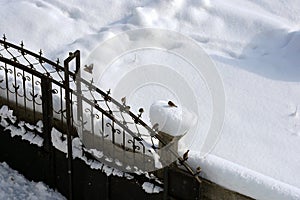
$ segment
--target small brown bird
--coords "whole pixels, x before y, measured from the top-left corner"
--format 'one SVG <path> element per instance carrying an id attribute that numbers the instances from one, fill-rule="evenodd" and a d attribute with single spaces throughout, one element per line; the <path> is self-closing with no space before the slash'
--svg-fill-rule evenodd
<path id="1" fill-rule="evenodd" d="M 84 71 L 85 71 L 91 74 L 93 73 L 93 64 L 89 64 L 91 65 L 84 65 Z"/>
<path id="2" fill-rule="evenodd" d="M 189 151 L 188 149 L 183 155 L 183 159 L 185 162 L 188 158 L 188 155 Z"/>
<path id="3" fill-rule="evenodd" d="M 154 131 L 158 131 L 159 127 L 159 124 L 157 123 L 155 123 L 152 128 Z"/>
<path id="4" fill-rule="evenodd" d="M 123 104 L 124 106 L 126 103 L 126 96 L 122 98 L 121 97 L 121 101 Z"/>
<path id="5" fill-rule="evenodd" d="M 175 105 L 172 101 L 168 101 L 168 105 L 171 107 L 177 107 L 177 105 Z"/>

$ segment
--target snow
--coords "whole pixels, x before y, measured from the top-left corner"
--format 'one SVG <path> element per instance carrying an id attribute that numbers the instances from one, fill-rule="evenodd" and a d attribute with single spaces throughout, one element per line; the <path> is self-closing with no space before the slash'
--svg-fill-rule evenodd
<path id="1" fill-rule="evenodd" d="M 216 66 L 223 81 L 226 97 L 226 114 L 223 129 L 216 145 L 206 157 L 198 156 L 203 140 L 199 135 L 185 136 L 182 153 L 188 148 L 191 152 L 189 162 L 194 166 L 203 165 L 203 176 L 228 188 L 258 199 L 299 199 L 300 178 L 300 150 L 299 87 L 300 68 L 299 70 L 300 36 L 299 26 L 300 18 L 300 2 L 292 0 L 281 1 L 277 0 L 270 1 L 264 0 L 245 1 L 231 0 L 200 0 L 136 1 L 108 1 L 104 0 L 100 2 L 76 0 L 71 3 L 55 0 L 39 1 L 18 0 L 18 1 L 1 1 L 0 26 L 10 41 L 17 43 L 24 39 L 26 47 L 38 51 L 40 47 L 45 50 L 46 56 L 54 59 L 57 57 L 64 58 L 70 50 L 80 49 L 84 60 L 98 44 L 124 31 L 144 27 L 170 29 L 181 33 L 192 38 L 209 54 Z M 177 99 L 175 94 L 168 90 L 162 89 L 159 84 L 151 85 L 147 84 L 127 92 L 127 101 L 134 109 L 143 106 L 147 112 L 152 103 L 160 99 Z M 195 87 L 198 110 L 191 110 L 198 114 L 198 123 L 203 127 L 199 133 L 205 132 L 209 126 L 211 107 L 207 89 Z M 117 83 L 123 77 L 122 64 L 131 66 L 136 57 L 129 53 L 119 64 L 113 63 L 109 69 L 106 78 L 113 81 L 108 82 L 104 90 L 111 85 L 113 95 L 122 86 Z M 166 80 L 172 77 L 181 78 L 171 70 L 180 68 L 164 57 L 165 53 L 150 53 L 144 62 L 161 61 L 161 65 L 168 65 Z M 203 80 L 192 73 L 185 73 L 183 77 L 187 80 Z M 138 71 L 143 74 L 145 68 L 141 67 L 132 74 L 131 81 Z M 142 55 L 137 53 L 137 64 L 143 63 Z M 150 79 L 156 74 L 151 71 Z M 190 109 L 187 104 L 182 105 Z M 0 122 L 5 126 L 5 121 Z"/>
<path id="2" fill-rule="evenodd" d="M 149 182 L 144 182 L 142 186 L 143 189 L 148 193 L 158 193 L 162 191 L 164 190 L 160 187 L 158 186 L 156 186 L 153 184 Z"/>
<path id="3" fill-rule="evenodd" d="M 22 199 L 28 195 L 29 195 L 28 199 L 40 199 L 35 196 L 45 197 L 42 199 L 57 199 L 56 196 L 61 194 L 52 192 L 52 190 L 48 188 L 42 183 L 40 182 L 35 185 L 42 194 L 36 194 L 31 191 L 27 191 L 28 186 L 22 186 L 25 181 L 29 182 L 15 171 L 9 168 L 7 164 L 3 162 L 3 167 L 6 171 L 11 170 L 10 174 L 14 173 L 18 176 L 19 180 L 13 186 L 9 185 L 0 186 L 0 197 L 10 197 L 7 195 L 13 195 L 11 196 L 18 199 Z M 92 158 L 87 157 L 83 151 L 84 150 L 97 158 L 100 158 L 104 156 L 102 152 L 95 149 L 90 149 L 88 150 L 83 147 L 80 138 L 77 137 L 72 140 L 72 147 L 73 159 L 78 158 L 82 160 L 93 169 L 100 170 L 108 176 L 113 175 L 113 176 L 124 177 L 129 180 L 134 178 L 133 176 L 120 170 L 106 165 Z M 13 115 L 13 111 L 4 105 L 0 108 L 1 126 L 5 125 L 6 129 L 10 130 L 12 137 L 16 135 L 22 136 L 22 139 L 29 141 L 32 144 L 37 144 L 40 148 L 43 144 L 43 138 L 34 134 L 30 132 L 26 132 L 23 126 L 25 125 L 32 130 L 40 130 L 43 125 L 41 121 L 38 121 L 36 126 L 21 121 L 18 125 L 20 128 L 14 126 L 11 122 L 15 123 L 18 119 Z M 59 150 L 63 152 L 68 156 L 67 149 L 67 140 L 66 135 L 64 135 L 56 129 L 54 127 L 51 132 L 51 140 L 54 147 Z M 148 187 L 143 186 L 141 187 L 148 193 L 158 193 L 164 190 L 162 188 L 149 182 Z M 159 182 L 157 178 L 147 172 L 140 171 L 136 166 L 134 173 L 140 175 L 144 175 L 148 178 L 153 180 Z M 18 191 L 17 193 L 5 194 L 1 194 L 1 189 L 6 190 L 7 186 L 12 193 L 12 187 Z M 1 175 L 1 163 L 0 165 L 0 181 L 2 181 L 1 178 L 7 178 L 2 176 Z M 115 160 L 116 164 L 120 166 L 123 164 L 119 161 Z M 114 160 L 106 156 L 106 160 L 111 162 Z M 15 178 L 10 176 L 11 181 L 14 182 Z M 10 122 L 8 122 L 4 119 L 11 118 Z M 150 191 L 149 186 L 150 183 L 152 187 Z M 160 161 L 155 161 L 158 162 L 160 165 Z M 153 154 L 157 156 L 154 152 Z M 48 195 L 48 190 L 50 195 Z"/>
<path id="4" fill-rule="evenodd" d="M 36 182 L 30 181 L 26 179 L 16 171 L 12 169 L 4 162 L 5 163 L 0 163 L 0 199 L 12 199 L 21 200 L 25 199 L 36 200 L 40 199 L 51 200 L 59 200 L 66 199 L 66 198 L 56 191 L 54 191 L 44 184 L 45 183 L 40 182 Z"/>
<path id="5" fill-rule="evenodd" d="M 206 159 L 202 159 L 198 157 L 199 152 L 189 152 L 191 162 L 194 162 L 200 160 L 200 166 L 204 173 L 201 175 L 205 178 L 218 183 L 231 190 L 238 191 L 244 195 L 251 196 L 255 193 L 255 199 L 293 199 L 295 200 L 300 198 L 300 189 L 298 188 L 282 182 L 270 177 L 252 170 L 248 169 L 237 164 L 210 154 Z"/>
<path id="6" fill-rule="evenodd" d="M 5 105 L 0 108 L 1 126 L 2 125 L 4 127 L 6 127 L 8 123 L 8 122 L 5 121 L 5 119 L 9 119 L 12 123 L 15 123 L 16 122 L 16 118 L 13 114 L 13 110 L 11 110 L 7 107 L 9 106 L 5 106 Z"/>
<path id="7" fill-rule="evenodd" d="M 64 135 L 56 129 L 54 127 L 51 132 L 51 140 L 54 147 L 59 150 L 67 154 L 68 150 L 67 152 L 67 140 L 66 135 Z"/>
<path id="8" fill-rule="evenodd" d="M 190 128 L 196 124 L 197 118 L 196 114 L 188 110 L 184 107 L 176 107 L 174 106 L 172 107 L 168 105 L 168 101 L 161 100 L 156 102 L 155 102 L 151 105 L 149 113 L 150 113 L 150 120 L 153 126 L 157 123 L 159 127 L 158 130 L 166 133 L 173 136 L 181 136 L 188 132 Z"/>
<path id="9" fill-rule="evenodd" d="M 0 108 L 0 125 L 6 129 L 3 130 L 9 130 L 10 132 L 11 137 L 17 136 L 21 136 L 22 140 L 25 140 L 30 142 L 30 144 L 34 144 L 40 147 L 43 145 L 44 140 L 41 136 L 34 132 L 35 130 L 40 133 L 42 133 L 42 128 L 43 126 L 42 121 L 39 120 L 36 124 L 37 125 L 32 125 L 23 121 L 18 122 L 17 126 L 13 124 L 15 124 L 17 120 L 16 116 L 13 115 L 13 110 L 9 109 L 8 106 L 4 105 Z"/>

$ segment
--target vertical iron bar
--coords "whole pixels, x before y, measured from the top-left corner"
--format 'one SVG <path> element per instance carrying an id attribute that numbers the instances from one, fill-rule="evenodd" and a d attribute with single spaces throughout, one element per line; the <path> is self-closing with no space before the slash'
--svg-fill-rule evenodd
<path id="1" fill-rule="evenodd" d="M 104 115 L 102 112 L 102 119 L 101 123 L 102 133 L 102 139 L 104 139 L 104 134 L 105 136 L 104 129 Z"/>
<path id="2" fill-rule="evenodd" d="M 91 124 L 91 134 L 94 135 L 95 134 L 94 129 L 94 116 L 95 118 L 94 112 L 94 108 L 93 110 L 94 106 L 95 105 L 91 105 L 90 110 L 90 114 L 91 122 L 90 120 Z"/>
<path id="3" fill-rule="evenodd" d="M 6 98 L 7 102 L 7 105 L 9 105 L 9 95 L 8 80 L 8 70 L 6 62 L 5 65 L 5 74 L 6 84 L 6 88 L 7 92 L 6 90 L 7 100 Z"/>
<path id="4" fill-rule="evenodd" d="M 76 130 L 81 134 L 83 134 L 83 112 L 82 97 L 81 80 L 80 62 L 80 54 L 79 52 L 77 56 L 76 54 L 76 71 L 75 76 L 76 85 L 77 97 L 77 124 L 79 124 L 81 125 L 80 129 L 82 130 Z"/>
<path id="5" fill-rule="evenodd" d="M 67 140 L 68 160 L 68 171 L 69 191 L 69 195 L 68 199 L 71 200 L 73 199 L 73 172 L 72 159 L 73 155 L 72 150 L 72 139 L 71 132 L 72 128 L 71 115 L 71 107 L 72 105 L 70 97 L 70 85 L 69 62 L 71 62 L 75 57 L 77 62 L 81 59 L 76 57 L 80 57 L 80 53 L 79 50 L 78 50 L 73 53 L 72 52 L 68 58 L 64 60 L 64 76 L 65 80 L 64 81 L 65 87 L 66 107 L 66 116 L 67 130 L 66 128 L 67 136 Z M 76 71 L 78 66 L 79 67 L 78 63 L 76 63 Z"/>
<path id="6" fill-rule="evenodd" d="M 111 176 L 107 176 L 106 179 L 106 196 L 105 194 L 106 198 L 104 199 L 109 200 L 111 199 L 111 194 L 110 196 L 111 190 Z"/>
<path id="7" fill-rule="evenodd" d="M 61 110 L 60 115 L 61 128 L 64 129 L 64 122 L 63 109 L 64 111 L 63 102 L 63 89 L 64 88 L 60 87 L 60 112 Z"/>
<path id="8" fill-rule="evenodd" d="M 164 175 L 164 187 L 163 200 L 168 200 L 168 192 L 169 186 L 168 181 L 169 183 L 169 177 L 168 172 L 169 168 L 168 166 L 163 169 L 164 173 L 163 171 Z"/>
<path id="9" fill-rule="evenodd" d="M 33 103 L 32 101 L 33 106 L 32 104 L 33 108 L 33 121 L 36 122 L 36 116 L 35 103 L 36 99 L 35 101 L 35 93 L 34 80 L 34 76 L 32 75 L 31 79 L 32 77 L 32 84 L 31 82 L 32 86 L 32 97 Z"/>
<path id="10" fill-rule="evenodd" d="M 44 141 L 44 146 L 46 151 L 48 151 L 50 150 L 51 142 L 51 137 L 52 121 L 53 117 L 52 106 L 53 108 L 52 101 L 52 87 L 50 78 L 46 77 L 42 77 L 44 78 L 41 78 L 42 100 L 43 121 L 43 131 L 45 136 Z"/>
<path id="11" fill-rule="evenodd" d="M 49 157 L 49 163 L 46 163 L 46 180 L 48 180 L 49 185 L 54 186 L 55 182 L 54 161 L 54 154 L 52 146 L 51 137 L 52 124 L 53 116 L 53 111 L 52 90 L 52 86 L 51 79 L 48 77 L 44 77 L 42 78 L 41 79 L 42 99 L 43 124 L 44 143 L 43 146 L 46 152 L 48 153 Z"/>
<path id="12" fill-rule="evenodd" d="M 15 82 L 14 80 L 15 84 L 15 99 L 16 109 L 18 109 L 18 93 L 17 82 L 17 78 L 16 73 L 17 75 L 16 68 L 14 65 L 14 78 Z"/>
<path id="13" fill-rule="evenodd" d="M 23 74 L 22 78 L 23 84 L 23 92 L 24 98 L 23 96 L 24 100 L 24 110 L 25 116 L 27 112 L 26 97 L 26 82 L 25 84 L 26 79 L 25 75 L 25 71 L 23 69 Z"/>
<path id="14" fill-rule="evenodd" d="M 71 104 L 70 108 L 71 118 L 71 123 L 72 131 L 74 126 L 74 122 L 73 107 L 73 94 L 71 90 L 70 95 L 70 100 Z"/>
<path id="15" fill-rule="evenodd" d="M 123 141 L 123 150 L 125 150 L 126 138 L 125 134 L 125 130 L 123 128 L 123 139 L 122 137 Z"/>
<path id="16" fill-rule="evenodd" d="M 115 144 L 115 133 L 116 131 L 114 126 L 114 122 L 112 119 L 112 129 L 111 127 L 112 133 L 112 143 Z"/>
<path id="17" fill-rule="evenodd" d="M 65 88 L 66 106 L 66 116 L 67 130 L 66 128 L 67 136 L 67 140 L 68 158 L 68 169 L 69 193 L 68 199 L 71 200 L 73 199 L 73 186 L 72 167 L 72 146 L 71 142 L 72 142 L 71 132 L 70 132 L 72 127 L 71 126 L 71 118 L 70 107 L 71 105 L 70 98 L 69 71 L 69 61 L 67 58 L 64 62 L 64 66 L 65 84 Z"/>

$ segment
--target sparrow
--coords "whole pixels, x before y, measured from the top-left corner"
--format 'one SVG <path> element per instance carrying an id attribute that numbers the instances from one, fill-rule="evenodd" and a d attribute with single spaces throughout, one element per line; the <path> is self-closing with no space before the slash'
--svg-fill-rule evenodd
<path id="1" fill-rule="evenodd" d="M 177 105 L 175 105 L 172 101 L 168 101 L 168 105 L 171 107 L 177 107 Z"/>
<path id="2" fill-rule="evenodd" d="M 122 98 L 121 97 L 121 101 L 123 104 L 124 106 L 126 103 L 126 96 Z"/>
<path id="3" fill-rule="evenodd" d="M 91 74 L 93 73 L 93 64 L 89 64 L 91 65 L 84 65 L 84 71 L 85 71 Z"/>
<path id="4" fill-rule="evenodd" d="M 188 149 L 183 155 L 183 159 L 185 162 L 188 158 L 188 155 L 189 151 Z"/>
<path id="5" fill-rule="evenodd" d="M 159 124 L 157 123 L 155 123 L 152 128 L 154 131 L 158 131 L 159 127 Z"/>

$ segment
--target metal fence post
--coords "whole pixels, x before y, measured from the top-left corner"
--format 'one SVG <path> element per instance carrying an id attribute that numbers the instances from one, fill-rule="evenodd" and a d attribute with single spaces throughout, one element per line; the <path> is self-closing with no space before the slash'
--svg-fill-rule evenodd
<path id="1" fill-rule="evenodd" d="M 73 165 L 72 161 L 73 157 L 72 148 L 72 135 L 71 130 L 73 130 L 71 118 L 72 120 L 72 112 L 71 114 L 72 108 L 71 109 L 72 104 L 70 96 L 71 98 L 70 81 L 70 77 L 69 64 L 75 57 L 76 59 L 76 69 L 75 74 L 79 71 L 80 65 L 80 51 L 78 50 L 73 53 L 70 53 L 69 57 L 68 58 L 64 60 L 64 82 L 65 88 L 66 108 L 66 115 L 67 131 L 66 129 L 67 136 L 67 140 L 68 160 L 68 170 L 69 190 L 69 195 L 68 199 L 71 200 L 73 199 Z"/>
<path id="2" fill-rule="evenodd" d="M 73 176 L 72 171 L 73 173 L 72 160 L 72 155 L 73 157 L 72 148 L 72 141 L 71 132 L 72 128 L 71 121 L 71 105 L 70 95 L 69 72 L 69 59 L 67 58 L 64 62 L 64 72 L 65 78 L 64 82 L 65 88 L 66 108 L 66 115 L 67 131 L 66 129 L 67 135 L 67 140 L 68 160 L 68 176 L 69 184 L 68 188 L 69 190 L 69 194 L 68 199 L 71 200 L 73 199 Z"/>
<path id="3" fill-rule="evenodd" d="M 169 199 L 168 195 L 169 197 L 169 167 L 167 166 L 163 169 L 163 173 L 164 187 L 163 198 L 164 200 L 168 200 Z"/>
<path id="4" fill-rule="evenodd" d="M 76 62 L 75 79 L 76 83 L 77 101 L 77 123 L 81 123 L 80 124 L 82 127 L 83 121 L 83 107 L 82 98 L 81 83 L 81 79 L 80 62 L 80 52 L 78 51 L 75 56 L 76 56 Z M 83 126 L 82 128 L 81 126 L 81 130 L 77 130 L 77 132 L 82 134 L 83 130 Z"/>
<path id="5" fill-rule="evenodd" d="M 49 185 L 54 186 L 55 182 L 54 161 L 54 155 L 52 143 L 51 138 L 52 123 L 53 117 L 53 111 L 52 90 L 52 83 L 50 78 L 48 77 L 41 77 L 42 101 L 43 122 L 43 124 L 44 144 L 43 145 L 44 149 L 46 152 L 49 159 L 45 164 L 46 172 L 45 177 L 49 184 Z"/>

